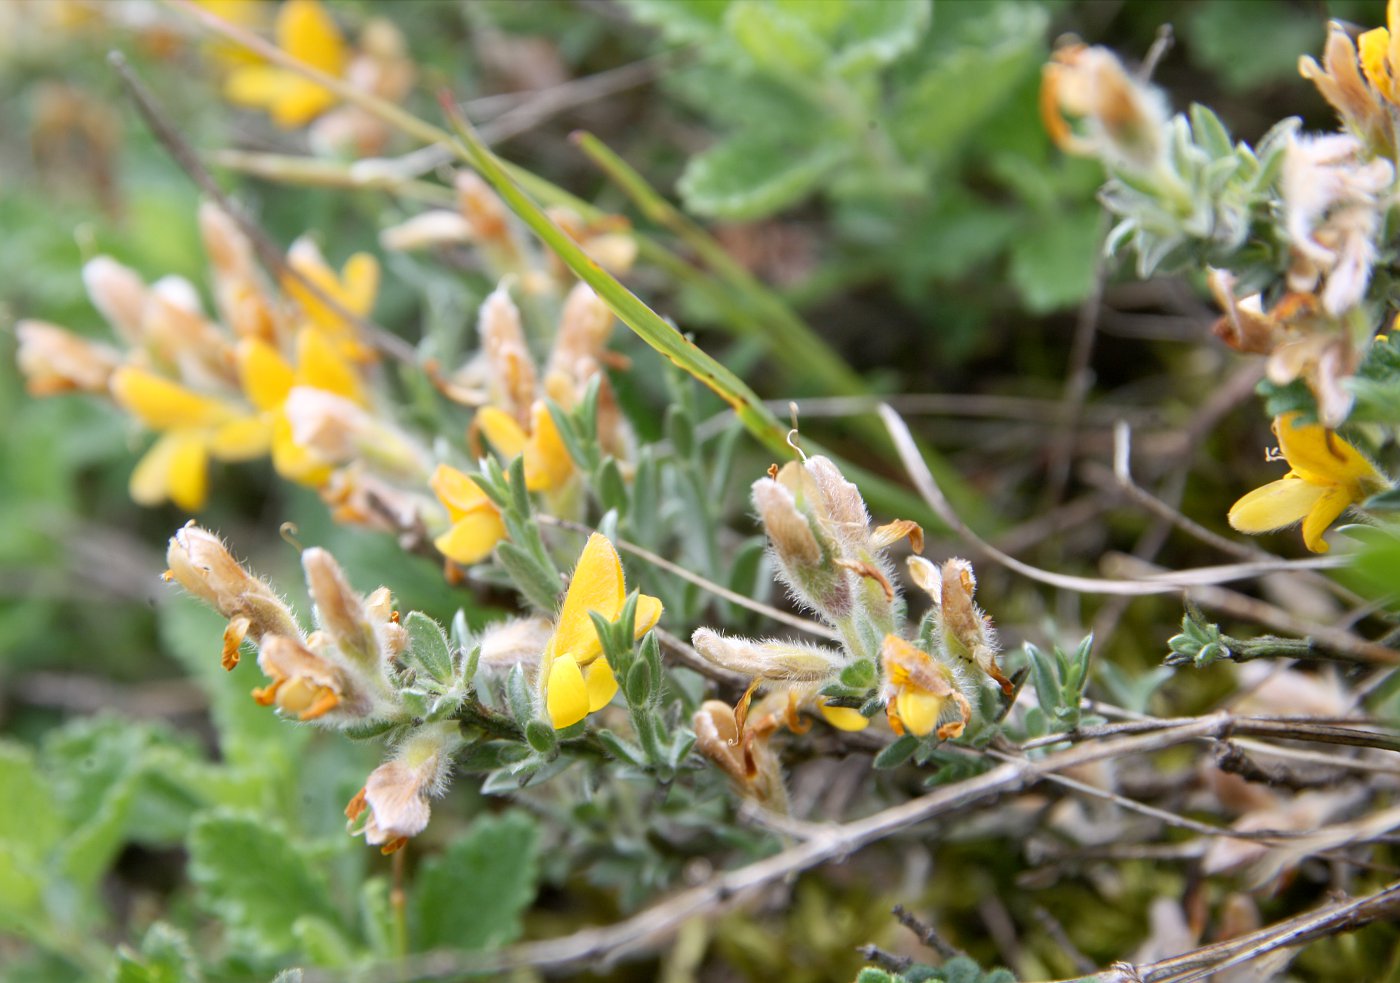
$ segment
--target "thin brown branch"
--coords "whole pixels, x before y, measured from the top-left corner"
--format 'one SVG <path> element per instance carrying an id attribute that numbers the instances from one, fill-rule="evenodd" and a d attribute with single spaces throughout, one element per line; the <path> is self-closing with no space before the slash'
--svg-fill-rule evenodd
<path id="1" fill-rule="evenodd" d="M 1058 772 L 1102 760 L 1158 751 L 1205 737 L 1221 737 L 1230 731 L 1231 718 L 1223 713 L 1146 735 L 1135 735 L 1076 746 L 1033 761 L 1008 762 L 978 776 L 826 831 L 771 857 L 716 876 L 613 925 L 584 929 L 565 937 L 522 944 L 490 953 L 441 952 L 408 959 L 364 974 L 367 983 L 384 983 L 404 979 L 441 979 L 479 972 L 502 972 L 520 965 L 552 970 L 613 960 L 650 949 L 672 934 L 684 922 L 700 913 L 713 913 L 774 882 L 849 855 L 908 828 L 1003 795 L 1021 791 Z M 315 971 L 306 973 L 307 983 L 330 983 L 334 976 Z"/>

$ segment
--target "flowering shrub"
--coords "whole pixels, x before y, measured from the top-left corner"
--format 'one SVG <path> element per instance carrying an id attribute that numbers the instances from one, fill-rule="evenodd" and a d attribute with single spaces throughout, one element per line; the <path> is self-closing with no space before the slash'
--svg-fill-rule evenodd
<path id="1" fill-rule="evenodd" d="M 64 196 L 78 186 L 79 248 L 33 260 L 14 299 L 14 363 L 30 399 L 10 403 L 5 559 L 15 573 L 13 737 L 0 744 L 0 937 L 25 979 L 421 979 L 560 972 L 673 979 L 928 980 L 1273 978 L 1372 978 L 1395 961 L 1394 800 L 1397 530 L 1393 440 L 1400 418 L 1394 279 L 1400 1 L 1367 32 L 1336 22 L 1280 89 L 1301 100 L 1310 82 L 1337 116 L 1314 133 L 1295 115 L 1227 127 L 1231 106 L 1173 112 L 1168 34 L 1133 68 L 1111 47 L 1050 33 L 1093 5 L 761 0 L 441 5 L 58 1 L 10 9 L 8 37 L 54 44 L 34 66 L 21 43 L 0 54 L 4 72 L 69 71 L 93 43 L 120 47 L 113 74 L 156 142 L 122 134 L 161 193 L 115 192 L 113 114 L 78 83 L 25 80 L 36 171 L 53 170 L 55 215 L 0 195 L 36 238 L 69 221 Z M 1220 1 L 1191 14 L 1192 68 L 1222 71 Z M 565 140 L 550 121 L 572 110 L 605 134 Z M 596 164 L 607 187 L 581 177 L 565 159 Z M 680 207 L 647 179 L 672 176 Z"/>

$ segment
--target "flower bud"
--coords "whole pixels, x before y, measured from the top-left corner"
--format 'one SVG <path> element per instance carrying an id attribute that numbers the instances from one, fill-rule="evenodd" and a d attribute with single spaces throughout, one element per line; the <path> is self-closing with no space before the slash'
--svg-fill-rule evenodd
<path id="1" fill-rule="evenodd" d="M 455 183 L 459 211 L 471 225 L 474 235 L 481 242 L 505 241 L 509 236 L 508 213 L 500 199 L 487 183 L 473 171 L 459 171 L 456 176 Z"/>
<path id="2" fill-rule="evenodd" d="M 935 602 L 935 642 L 948 657 L 977 668 L 995 680 L 1008 696 L 1014 691 L 1013 684 L 1003 674 L 996 660 L 998 645 L 990 619 L 973 602 L 976 583 L 971 564 L 959 558 L 948 559 L 941 569 L 920 557 L 909 557 L 908 568 L 912 578 Z"/>
<path id="3" fill-rule="evenodd" d="M 702 627 L 693 632 L 692 643 L 696 650 L 709 661 L 723 668 L 749 676 L 781 681 L 813 683 L 829 680 L 845 665 L 846 660 L 841 652 L 821 646 L 776 640 L 757 641 L 745 638 L 727 637 L 711 629 Z"/>
<path id="4" fill-rule="evenodd" d="M 574 383 L 576 394 L 581 394 L 583 385 L 597 372 L 615 321 L 614 313 L 587 284 L 580 282 L 571 289 L 565 300 L 554 345 L 546 369 L 547 375 L 562 374 Z M 566 407 L 571 407 L 572 401 Z"/>
<path id="5" fill-rule="evenodd" d="M 551 620 L 543 617 L 509 618 L 488 628 L 479 639 L 480 649 L 479 668 L 504 673 L 521 664 L 529 674 L 537 671 L 543 651 L 553 635 L 554 627 Z"/>
<path id="6" fill-rule="evenodd" d="M 381 852 L 387 854 L 395 852 L 426 827 L 430 817 L 429 799 L 441 795 L 446 789 L 452 765 L 452 754 L 461 743 L 455 723 L 426 725 L 413 733 L 397 750 L 393 758 L 377 767 L 347 807 L 346 814 L 352 826 L 363 818 L 363 825 L 356 831 L 364 834 L 367 843 L 381 846 Z"/>
<path id="7" fill-rule="evenodd" d="M 526 342 L 519 311 L 505 287 L 497 287 L 481 305 L 478 330 L 482 349 L 486 356 L 490 374 L 488 382 L 492 404 L 511 414 L 521 425 L 528 425 L 531 406 L 535 400 L 536 386 L 536 368 Z"/>
<path id="8" fill-rule="evenodd" d="M 361 597 L 351 589 L 340 566 L 329 552 L 316 546 L 303 551 L 302 562 L 309 593 L 314 603 L 318 623 L 343 653 L 358 661 L 373 664 L 382 661 L 378 640 Z"/>
<path id="9" fill-rule="evenodd" d="M 167 553 L 168 570 L 164 578 L 174 581 L 215 608 L 222 616 L 230 619 L 232 635 L 225 638 L 225 667 L 231 669 L 237 661 L 237 647 L 245 633 L 253 642 L 259 642 L 267 635 L 300 636 L 300 629 L 290 610 L 265 582 L 253 576 L 237 562 L 217 537 L 191 522 L 178 531 L 171 539 Z"/>
<path id="10" fill-rule="evenodd" d="M 18 340 L 17 363 L 26 380 L 26 390 L 33 396 L 45 396 L 74 391 L 102 394 L 107 392 L 111 375 L 120 363 L 121 355 L 109 346 L 98 344 L 65 329 L 41 321 L 25 320 L 18 323 L 16 330 Z"/>
<path id="11" fill-rule="evenodd" d="M 93 304 L 124 341 L 131 345 L 139 345 L 143 338 L 142 322 L 148 291 L 142 279 L 136 272 L 106 256 L 98 256 L 84 265 L 82 275 L 87 292 Z"/>
<path id="12" fill-rule="evenodd" d="M 1060 48 L 1044 68 L 1040 105 L 1045 126 L 1056 143 L 1068 153 L 1102 158 L 1109 166 L 1126 166 L 1139 171 L 1150 171 L 1164 160 L 1168 109 L 1161 94 L 1128 74 L 1119 58 L 1106 48 L 1075 43 Z M 1073 129 L 1066 115 L 1075 119 L 1077 126 Z"/>
<path id="13" fill-rule="evenodd" d="M 399 224 L 382 230 L 379 236 L 380 243 L 385 249 L 395 251 L 412 251 L 469 242 L 473 234 L 473 227 L 460 213 L 440 209 L 428 211 L 412 217 Z"/>

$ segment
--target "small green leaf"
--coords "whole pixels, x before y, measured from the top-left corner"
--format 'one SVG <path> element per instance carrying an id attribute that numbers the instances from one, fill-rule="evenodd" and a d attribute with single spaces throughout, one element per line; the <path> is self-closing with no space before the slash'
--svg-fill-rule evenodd
<path id="1" fill-rule="evenodd" d="M 517 587 L 530 603 L 543 612 L 553 613 L 556 607 L 560 583 L 532 554 L 511 542 L 500 542 L 496 548 L 496 557 Z"/>
<path id="2" fill-rule="evenodd" d="M 124 947 L 118 950 L 118 961 L 114 977 L 115 983 L 202 983 L 204 978 L 197 955 L 186 934 L 165 922 L 155 922 L 147 931 L 142 941 L 139 953 Z"/>
<path id="3" fill-rule="evenodd" d="M 291 951 L 298 943 L 293 925 L 302 916 L 317 916 L 337 925 L 337 918 L 326 886 L 312 869 L 304 852 L 267 821 L 234 814 L 214 813 L 197 820 L 189 838 L 189 877 L 200 889 L 199 901 L 221 918 L 231 930 L 262 951 L 276 953 Z"/>
<path id="4" fill-rule="evenodd" d="M 876 756 L 872 766 L 877 769 L 890 769 L 901 765 L 911 757 L 919 745 L 919 739 L 911 734 L 905 734 L 883 749 Z"/>
<path id="5" fill-rule="evenodd" d="M 521 930 L 521 915 L 536 893 L 538 835 L 534 821 L 522 812 L 509 812 L 497 817 L 482 817 L 442 855 L 427 862 L 418 877 L 412 901 L 415 946 L 422 951 L 442 947 L 471 950 L 503 945 L 517 938 Z"/>
<path id="6" fill-rule="evenodd" d="M 851 149 L 844 141 L 812 133 L 811 142 L 804 144 L 782 134 L 751 129 L 737 134 L 690 159 L 677 186 L 689 210 L 709 217 L 740 220 L 766 217 L 809 196 L 849 155 Z"/>
<path id="7" fill-rule="evenodd" d="M 423 671 L 430 679 L 444 686 L 451 684 L 453 673 L 453 663 L 447 635 L 436 621 L 422 612 L 412 611 L 403 622 L 408 636 L 408 647 L 405 657 L 408 664 Z"/>
<path id="8" fill-rule="evenodd" d="M 874 663 L 868 660 L 862 660 L 845 667 L 840 674 L 840 681 L 842 685 L 851 689 L 863 692 L 875 685 L 877 674 Z"/>
<path id="9" fill-rule="evenodd" d="M 547 723 L 539 719 L 531 719 L 525 725 L 524 732 L 527 743 L 536 751 L 543 755 L 550 756 L 558 751 L 558 739 L 556 730 Z"/>

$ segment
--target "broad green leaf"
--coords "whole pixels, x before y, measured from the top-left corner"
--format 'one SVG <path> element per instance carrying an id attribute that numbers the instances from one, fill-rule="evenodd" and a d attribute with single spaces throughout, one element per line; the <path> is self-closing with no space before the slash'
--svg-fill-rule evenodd
<path id="1" fill-rule="evenodd" d="M 58 839 L 65 824 L 51 786 L 37 766 L 33 752 L 20 745 L 7 742 L 0 744 L 0 784 L 4 797 L 4 807 L 0 811 L 0 840 L 36 859 L 42 858 Z"/>
<path id="2" fill-rule="evenodd" d="M 689 44 L 711 40 L 720 33 L 726 11 L 732 0 L 622 0 L 624 7 L 641 23 L 658 29 L 666 41 L 673 44 Z"/>
<path id="3" fill-rule="evenodd" d="M 904 90 L 895 107 L 891 133 L 902 150 L 910 156 L 940 161 L 950 159 L 981 127 L 998 127 L 997 112 L 1044 59 L 1045 14 L 1037 8 L 1028 8 L 1024 18 L 1017 21 L 1014 31 L 1005 33 L 990 45 L 969 43 L 961 47 L 930 54 L 922 74 Z"/>
<path id="4" fill-rule="evenodd" d="M 536 894 L 538 836 L 535 824 L 525 813 L 512 812 L 496 817 L 482 817 L 442 855 L 427 862 L 418 877 L 412 900 L 416 947 L 423 950 L 436 948 L 481 949 L 502 945 L 515 939 L 521 931 L 521 916 Z"/>
<path id="5" fill-rule="evenodd" d="M 1092 284 L 1097 262 L 1101 218 L 1097 209 L 1083 208 L 1073 211 L 1047 214 L 1014 243 L 1011 253 L 1010 276 L 1029 310 L 1036 313 L 1044 313 L 1077 303 L 1086 296 Z"/>
<path id="6" fill-rule="evenodd" d="M 304 916 L 320 917 L 335 925 L 339 923 L 325 884 L 309 864 L 306 852 L 289 840 L 285 834 L 265 821 L 235 814 L 217 813 L 202 817 L 191 830 L 189 875 L 200 891 L 199 902 L 222 919 L 230 930 L 259 950 L 269 953 L 290 952 L 298 941 L 293 925 Z"/>
<path id="7" fill-rule="evenodd" d="M 0 930 L 15 930 L 34 923 L 44 917 L 43 895 L 45 885 L 50 879 L 49 873 L 24 844 L 6 841 L 0 843 Z"/>
<path id="8" fill-rule="evenodd" d="M 59 867 L 67 878 L 83 886 L 91 886 L 103 875 L 127 837 L 128 817 L 137 794 L 141 776 L 138 772 L 131 772 L 109 788 L 99 807 L 63 841 L 60 847 Z"/>
<path id="9" fill-rule="evenodd" d="M 833 65 L 835 71 L 848 77 L 880 68 L 895 61 L 915 48 L 927 32 L 932 20 L 933 7 L 931 0 L 855 0 L 847 5 L 837 41 L 838 49 Z"/>
<path id="10" fill-rule="evenodd" d="M 201 983 L 204 978 L 198 958 L 187 935 L 181 930 L 165 922 L 156 922 L 146 931 L 139 953 L 122 946 L 117 953 L 117 964 L 113 975 L 114 983 Z"/>
<path id="11" fill-rule="evenodd" d="M 808 144 L 795 144 L 777 134 L 755 130 L 733 135 L 690 160 L 677 186 L 689 209 L 706 216 L 735 220 L 755 219 L 770 215 L 805 198 L 816 190 L 824 179 L 849 155 L 851 149 L 835 139 L 817 140 Z"/>
<path id="12" fill-rule="evenodd" d="M 728 8 L 724 27 L 760 70 L 797 81 L 804 81 L 813 76 L 819 76 L 831 56 L 830 49 L 801 13 L 759 0 L 739 0 Z"/>

